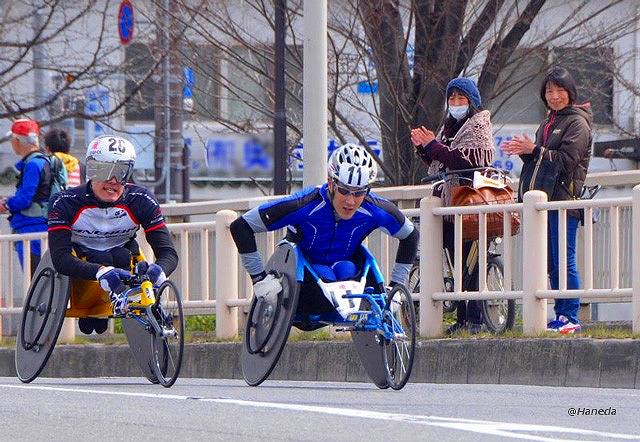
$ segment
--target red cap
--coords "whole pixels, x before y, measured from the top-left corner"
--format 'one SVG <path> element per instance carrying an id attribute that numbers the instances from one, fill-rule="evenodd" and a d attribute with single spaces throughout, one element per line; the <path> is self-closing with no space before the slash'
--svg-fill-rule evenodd
<path id="1" fill-rule="evenodd" d="M 33 120 L 27 119 L 20 119 L 13 122 L 11 129 L 6 135 L 9 136 L 13 135 L 28 136 L 36 137 L 40 132 L 39 126 L 37 122 Z"/>

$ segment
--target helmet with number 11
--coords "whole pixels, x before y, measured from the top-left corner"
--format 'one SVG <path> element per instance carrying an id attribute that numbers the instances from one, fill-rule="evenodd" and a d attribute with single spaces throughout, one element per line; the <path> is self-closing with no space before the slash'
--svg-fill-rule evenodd
<path id="1" fill-rule="evenodd" d="M 370 184 L 376 179 L 377 173 L 377 166 L 375 161 L 367 150 L 362 146 L 355 144 L 347 143 L 337 148 L 330 157 L 328 163 L 328 176 L 333 179 L 335 183 L 353 189 L 359 189 L 368 188 Z"/>

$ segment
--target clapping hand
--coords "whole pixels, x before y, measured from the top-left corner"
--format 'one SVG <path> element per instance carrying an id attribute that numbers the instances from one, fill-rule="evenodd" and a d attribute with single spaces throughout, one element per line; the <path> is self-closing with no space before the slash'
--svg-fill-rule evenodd
<path id="1" fill-rule="evenodd" d="M 435 135 L 432 131 L 427 129 L 423 125 L 422 127 L 411 129 L 411 140 L 415 147 L 421 146 L 425 146 L 435 139 Z"/>
<path id="2" fill-rule="evenodd" d="M 511 140 L 503 141 L 500 146 L 500 149 L 505 153 L 509 155 L 514 155 L 531 154 L 535 147 L 535 143 L 525 134 L 522 136 L 514 136 Z"/>

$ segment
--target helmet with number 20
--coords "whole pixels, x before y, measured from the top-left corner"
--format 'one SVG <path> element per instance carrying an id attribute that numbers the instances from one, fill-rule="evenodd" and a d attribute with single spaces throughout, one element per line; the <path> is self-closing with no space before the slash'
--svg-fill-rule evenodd
<path id="1" fill-rule="evenodd" d="M 131 142 L 121 137 L 105 135 L 97 137 L 89 143 L 86 156 L 86 170 L 87 180 L 106 181 L 115 178 L 119 182 L 124 184 L 131 176 L 136 158 L 135 148 Z"/>
<path id="2" fill-rule="evenodd" d="M 354 144 L 348 143 L 337 148 L 332 154 L 328 162 L 328 173 L 330 177 L 344 185 L 355 188 L 364 188 L 374 181 L 377 175 L 377 166 L 371 155 L 362 146 Z"/>

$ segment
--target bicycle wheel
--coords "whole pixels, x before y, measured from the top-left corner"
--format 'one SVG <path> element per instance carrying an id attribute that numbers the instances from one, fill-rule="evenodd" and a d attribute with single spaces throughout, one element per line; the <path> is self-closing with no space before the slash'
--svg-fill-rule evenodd
<path id="1" fill-rule="evenodd" d="M 419 263 L 414 263 L 410 271 L 409 276 L 408 288 L 410 293 L 414 294 L 419 294 L 420 288 L 420 284 Z M 450 313 L 456 311 L 456 301 L 445 300 L 443 303 L 443 313 Z M 416 319 L 419 321 L 419 301 L 413 301 Z M 445 291 L 451 291 L 453 287 L 453 283 L 448 281 L 445 277 Z"/>
<path id="2" fill-rule="evenodd" d="M 153 352 L 153 369 L 160 384 L 167 388 L 172 386 L 178 378 L 181 366 L 184 348 L 184 321 L 182 299 L 177 286 L 171 281 L 167 280 L 157 289 L 156 302 L 151 310 L 162 332 L 161 336 L 155 335 L 152 340 Z"/>
<path id="3" fill-rule="evenodd" d="M 388 293 L 385 307 L 383 311 L 385 324 L 393 330 L 393 335 L 391 339 L 383 339 L 383 356 L 388 384 L 395 390 L 401 390 L 407 382 L 410 376 L 414 359 L 416 339 L 416 320 L 410 293 L 403 285 L 396 285 Z"/>
<path id="4" fill-rule="evenodd" d="M 515 300 L 496 299 L 494 300 L 485 300 L 481 302 L 483 319 L 485 324 L 490 332 L 498 334 L 502 333 L 512 328 L 515 320 Z M 487 289 L 490 291 L 504 291 L 503 264 L 501 259 L 497 257 L 493 257 L 489 259 L 487 267 Z"/>

